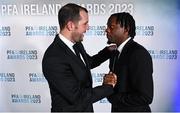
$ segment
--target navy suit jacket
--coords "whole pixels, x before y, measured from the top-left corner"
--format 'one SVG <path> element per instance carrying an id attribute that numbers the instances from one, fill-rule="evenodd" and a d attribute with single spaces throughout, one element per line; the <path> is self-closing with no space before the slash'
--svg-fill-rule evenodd
<path id="1" fill-rule="evenodd" d="M 93 68 L 99 65 L 110 57 L 109 52 L 106 48 L 101 51 L 96 55 L 92 57 L 89 56 L 85 51 L 82 44 L 80 43 L 79 43 L 82 48 L 81 51 L 82 51 L 82 55 L 86 63 L 86 65 L 84 65 L 83 61 L 77 57 L 59 37 L 57 34 L 53 42 L 48 48 L 45 53 L 43 58 L 42 65 L 43 73 L 48 82 L 50 90 L 52 102 L 51 104 L 52 106 L 51 111 L 54 112 L 68 112 L 72 111 L 81 112 L 92 112 L 93 108 L 92 104 L 97 101 L 113 93 L 113 87 L 109 85 L 105 85 L 99 86 L 92 88 L 92 80 L 90 70 L 90 68 Z"/>
<path id="2" fill-rule="evenodd" d="M 148 51 L 142 46 L 130 39 L 125 45 L 123 49 L 115 66 L 114 73 L 117 74 L 117 83 L 115 86 L 114 90 L 114 94 L 108 97 L 108 99 L 112 104 L 112 111 L 115 112 L 122 112 L 137 111 L 141 112 L 146 111 L 151 111 L 149 105 L 152 102 L 153 98 L 153 80 L 152 76 L 153 70 L 152 59 Z M 114 62 L 114 55 L 112 55 L 110 61 L 110 63 L 109 68 L 112 69 Z"/>

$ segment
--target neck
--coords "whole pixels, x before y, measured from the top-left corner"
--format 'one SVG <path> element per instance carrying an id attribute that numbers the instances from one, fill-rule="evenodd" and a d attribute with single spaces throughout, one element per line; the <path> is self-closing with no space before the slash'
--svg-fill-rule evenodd
<path id="1" fill-rule="evenodd" d="M 73 43 L 75 43 L 72 39 L 71 33 L 65 30 L 61 30 L 59 33 L 61 34 L 67 39 Z"/>
<path id="2" fill-rule="evenodd" d="M 119 40 L 119 43 L 117 45 L 118 47 L 129 38 L 128 36 L 126 37 L 121 40 Z"/>

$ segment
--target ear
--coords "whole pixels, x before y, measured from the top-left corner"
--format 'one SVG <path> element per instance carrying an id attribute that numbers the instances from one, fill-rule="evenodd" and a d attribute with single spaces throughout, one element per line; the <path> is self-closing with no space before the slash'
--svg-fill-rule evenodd
<path id="1" fill-rule="evenodd" d="M 124 34 L 128 36 L 129 34 L 129 27 L 125 28 L 124 29 Z"/>
<path id="2" fill-rule="evenodd" d="M 130 33 L 129 32 L 129 27 L 125 28 L 124 27 L 124 32 Z"/>
<path id="3" fill-rule="evenodd" d="M 73 31 L 75 28 L 75 24 L 71 21 L 69 21 L 66 26 L 66 27 L 69 31 Z"/>

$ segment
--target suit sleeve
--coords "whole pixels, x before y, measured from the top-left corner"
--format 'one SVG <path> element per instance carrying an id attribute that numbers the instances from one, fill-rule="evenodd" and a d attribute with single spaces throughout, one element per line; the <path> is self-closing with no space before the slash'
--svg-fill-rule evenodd
<path id="1" fill-rule="evenodd" d="M 90 67 L 88 68 L 92 69 L 98 66 L 102 63 L 106 61 L 108 59 L 109 59 L 112 53 L 113 52 L 109 50 L 108 47 L 106 47 L 100 51 L 99 50 L 98 54 L 91 56 L 88 54 L 84 48 L 83 44 L 81 43 L 77 43 L 77 47 L 80 48 L 78 49 L 84 52 L 81 52 L 86 54 L 86 57 L 88 61 L 88 63 Z"/>
<path id="2" fill-rule="evenodd" d="M 98 52 L 98 54 L 91 56 L 90 56 L 87 54 L 90 66 L 91 70 L 92 69 L 98 66 L 102 63 L 106 61 L 108 59 L 109 59 L 112 53 L 112 51 L 108 50 L 108 47 L 105 47 L 104 49 Z"/>
<path id="3" fill-rule="evenodd" d="M 88 104 L 92 104 L 92 103 L 97 101 L 113 93 L 113 89 L 112 86 L 107 85 L 99 86 L 94 88 L 87 86 L 80 86 L 83 85 L 77 79 L 75 76 L 74 70 L 72 68 L 71 64 L 67 63 L 67 59 L 61 60 L 58 59 L 60 58 L 48 58 L 50 59 L 46 59 L 44 62 L 43 72 L 45 73 L 45 77 L 46 77 L 50 85 L 58 91 L 55 93 L 59 93 L 59 95 L 62 95 L 65 99 L 71 106 L 68 106 L 64 107 L 64 110 L 67 111 L 82 111 L 86 108 Z M 79 74 L 84 74 L 80 72 Z M 79 71 L 81 70 L 77 70 L 75 71 Z M 88 75 L 84 75 L 82 76 L 86 76 Z"/>
<path id="4" fill-rule="evenodd" d="M 111 103 L 119 104 L 127 106 L 133 106 L 150 105 L 148 104 L 152 103 L 153 95 L 153 83 L 152 74 L 153 70 L 152 65 L 152 61 L 151 57 L 147 51 L 143 50 L 137 50 L 130 56 L 129 65 L 129 78 L 130 82 L 128 82 L 131 86 L 134 91 L 128 92 L 117 93 L 112 95 L 109 97 L 108 98 Z"/>

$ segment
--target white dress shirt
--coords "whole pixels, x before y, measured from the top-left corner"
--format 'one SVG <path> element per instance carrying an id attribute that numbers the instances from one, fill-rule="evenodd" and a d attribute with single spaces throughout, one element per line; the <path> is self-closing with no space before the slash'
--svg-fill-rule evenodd
<path id="1" fill-rule="evenodd" d="M 122 50 L 127 42 L 131 39 L 130 37 L 124 41 L 117 49 L 119 51 L 119 55 L 117 56 L 119 57 L 122 51 Z"/>
<path id="2" fill-rule="evenodd" d="M 63 35 L 59 33 L 59 36 L 62 41 L 71 49 L 71 52 L 72 50 L 75 55 L 76 55 L 76 54 L 73 48 L 74 43 L 69 40 L 63 36 Z M 80 52 L 80 57 L 81 59 L 84 63 L 86 65 L 84 60 Z"/>

